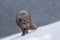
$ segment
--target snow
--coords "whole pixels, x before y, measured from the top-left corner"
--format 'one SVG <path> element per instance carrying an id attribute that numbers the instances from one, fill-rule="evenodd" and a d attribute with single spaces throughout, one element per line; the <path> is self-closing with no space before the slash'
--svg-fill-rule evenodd
<path id="1" fill-rule="evenodd" d="M 21 36 L 21 33 L 17 33 L 13 35 L 0 39 L 1 40 L 60 40 L 60 21 L 50 24 L 40 27 L 35 30 L 29 30 L 29 33 L 24 36 Z"/>

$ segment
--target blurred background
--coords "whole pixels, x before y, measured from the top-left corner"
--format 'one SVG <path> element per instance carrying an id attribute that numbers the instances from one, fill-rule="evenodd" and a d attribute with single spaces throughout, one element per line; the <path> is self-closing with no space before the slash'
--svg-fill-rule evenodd
<path id="1" fill-rule="evenodd" d="M 38 25 L 36 26 L 42 26 L 55 22 L 60 20 L 60 0 L 0 0 L 0 38 L 2 38 L 13 34 L 21 32 L 20 28 L 16 25 L 16 15 L 18 12 L 19 11 L 24 10 L 28 10 L 31 14 L 33 24 L 34 23 Z"/>

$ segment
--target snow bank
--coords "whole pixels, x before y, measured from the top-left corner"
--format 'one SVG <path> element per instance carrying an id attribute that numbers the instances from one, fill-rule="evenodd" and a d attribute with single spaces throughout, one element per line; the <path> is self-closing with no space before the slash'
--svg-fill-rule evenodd
<path id="1" fill-rule="evenodd" d="M 21 33 L 17 33 L 13 35 L 0 39 L 1 40 L 60 40 L 60 21 L 56 22 L 45 26 L 40 27 L 35 30 L 29 30 L 29 33 L 27 35 L 23 36 L 21 36 Z"/>

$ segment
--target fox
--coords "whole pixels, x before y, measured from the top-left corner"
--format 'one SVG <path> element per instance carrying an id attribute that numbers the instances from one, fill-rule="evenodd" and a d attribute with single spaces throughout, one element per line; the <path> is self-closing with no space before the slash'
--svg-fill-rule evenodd
<path id="1" fill-rule="evenodd" d="M 29 11 L 25 10 L 22 10 L 18 12 L 16 16 L 16 23 L 22 31 L 22 36 L 26 35 L 28 32 L 28 30 L 36 30 L 37 28 L 37 24 L 36 26 L 33 22 L 32 24 L 31 17 L 31 13 Z"/>

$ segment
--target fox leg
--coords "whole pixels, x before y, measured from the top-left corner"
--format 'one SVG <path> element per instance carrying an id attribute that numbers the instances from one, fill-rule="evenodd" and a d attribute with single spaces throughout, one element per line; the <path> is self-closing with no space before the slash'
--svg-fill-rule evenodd
<path id="1" fill-rule="evenodd" d="M 22 36 L 23 36 L 28 33 L 28 29 L 27 28 L 23 28 L 25 29 L 22 29 Z"/>

